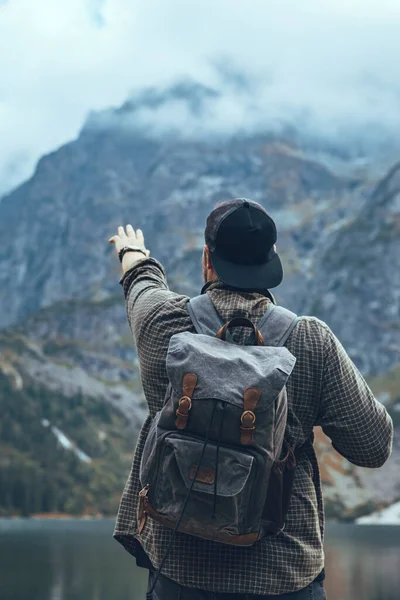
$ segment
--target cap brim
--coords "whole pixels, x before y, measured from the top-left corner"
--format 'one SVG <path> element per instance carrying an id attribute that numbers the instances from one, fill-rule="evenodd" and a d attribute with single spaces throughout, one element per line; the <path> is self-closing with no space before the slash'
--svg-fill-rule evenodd
<path id="1" fill-rule="evenodd" d="M 261 265 L 240 265 L 229 262 L 219 257 L 210 251 L 212 265 L 219 279 L 229 286 L 247 290 L 268 289 L 276 287 L 282 282 L 283 276 L 283 268 L 279 256 L 275 253 L 271 260 Z"/>

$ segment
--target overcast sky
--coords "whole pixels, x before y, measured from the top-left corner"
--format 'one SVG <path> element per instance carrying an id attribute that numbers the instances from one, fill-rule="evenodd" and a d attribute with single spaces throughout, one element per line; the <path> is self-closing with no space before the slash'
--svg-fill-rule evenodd
<path id="1" fill-rule="evenodd" d="M 262 86 L 253 88 L 259 107 L 271 120 L 311 114 L 316 126 L 337 133 L 347 124 L 359 127 L 366 135 L 371 126 L 379 124 L 395 135 L 400 131 L 400 0 L 0 0 L 0 194 L 30 175 L 37 158 L 76 137 L 89 111 L 121 104 L 133 90 L 148 85 L 164 85 L 178 77 L 189 76 L 207 84 L 218 85 L 214 63 L 230 63 L 253 79 L 263 81 Z M 231 95 L 223 110 L 213 116 L 227 129 L 245 125 L 252 113 L 241 111 L 241 95 Z M 179 111 L 174 118 L 179 125 Z"/>

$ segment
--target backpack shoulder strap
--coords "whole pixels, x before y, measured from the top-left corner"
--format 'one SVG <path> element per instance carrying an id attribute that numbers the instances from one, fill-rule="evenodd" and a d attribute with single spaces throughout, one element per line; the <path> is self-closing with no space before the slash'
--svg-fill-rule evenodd
<path id="1" fill-rule="evenodd" d="M 266 345 L 273 346 L 283 346 L 297 323 L 301 319 L 297 315 L 289 310 L 271 303 L 266 312 L 261 318 L 257 326 L 263 336 Z M 207 293 L 204 293 L 193 298 L 187 302 L 187 310 L 197 333 L 209 335 L 214 337 L 224 323 Z"/>
<path id="2" fill-rule="evenodd" d="M 197 333 L 206 334 L 206 335 L 215 336 L 218 331 L 224 323 L 207 293 L 204 293 L 193 298 L 187 302 L 187 309 Z"/>
<path id="3" fill-rule="evenodd" d="M 278 347 L 284 345 L 292 331 L 300 319 L 296 314 L 285 308 L 271 304 L 264 315 L 261 318 L 257 326 L 264 338 L 265 345 Z"/>

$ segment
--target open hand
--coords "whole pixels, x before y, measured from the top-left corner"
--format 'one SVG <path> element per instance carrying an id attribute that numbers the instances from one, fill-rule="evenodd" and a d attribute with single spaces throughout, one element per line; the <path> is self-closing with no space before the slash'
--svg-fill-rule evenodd
<path id="1" fill-rule="evenodd" d="M 141 248 L 145 251 L 147 256 L 151 255 L 150 254 L 150 250 L 145 249 L 144 236 L 142 230 L 138 229 L 135 231 L 132 226 L 133 225 L 128 224 L 125 229 L 122 225 L 118 227 L 118 234 L 111 237 L 109 240 L 110 243 L 114 243 L 117 255 L 124 246 L 131 245 L 137 246 Z"/>

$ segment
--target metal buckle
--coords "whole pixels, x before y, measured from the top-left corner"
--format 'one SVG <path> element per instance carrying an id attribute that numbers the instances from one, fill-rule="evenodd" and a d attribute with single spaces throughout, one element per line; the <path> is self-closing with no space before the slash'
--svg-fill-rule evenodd
<path id="1" fill-rule="evenodd" d="M 241 422 L 243 426 L 244 424 L 244 418 L 249 415 L 251 416 L 252 420 L 250 424 L 250 426 L 254 426 L 256 419 L 256 417 L 253 411 L 247 410 L 243 412 L 241 416 Z"/>

